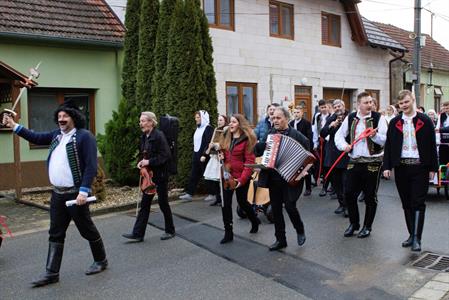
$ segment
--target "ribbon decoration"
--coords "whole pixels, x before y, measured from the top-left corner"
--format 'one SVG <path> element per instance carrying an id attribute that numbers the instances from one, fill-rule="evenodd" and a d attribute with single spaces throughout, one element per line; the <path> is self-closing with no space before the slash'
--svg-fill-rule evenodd
<path id="1" fill-rule="evenodd" d="M 0 225 L 2 225 L 5 229 L 6 230 L 8 235 L 11 237 L 13 237 L 11 230 L 10 230 L 6 224 L 6 217 L 2 216 L 0 216 Z M 1 234 L 0 236 L 1 238 Z"/>
<path id="2" fill-rule="evenodd" d="M 376 129 L 369 127 L 371 128 L 366 128 L 353 142 L 349 145 L 351 149 L 359 142 L 363 139 L 364 139 L 376 132 L 377 128 Z M 328 177 L 332 171 L 338 163 L 344 156 L 348 152 L 343 151 L 333 164 L 327 173 L 324 178 L 324 180 L 327 180 Z"/>

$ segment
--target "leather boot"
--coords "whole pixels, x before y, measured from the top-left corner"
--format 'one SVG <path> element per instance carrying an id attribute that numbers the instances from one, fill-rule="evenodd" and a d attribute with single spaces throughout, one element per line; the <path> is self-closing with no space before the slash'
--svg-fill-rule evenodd
<path id="1" fill-rule="evenodd" d="M 261 223 L 260 219 L 256 216 L 255 217 L 251 222 L 252 227 L 251 228 L 250 233 L 257 233 L 259 228 L 259 226 Z"/>
<path id="2" fill-rule="evenodd" d="M 409 209 L 404 209 L 404 214 L 407 228 L 409 233 L 409 238 L 402 242 L 402 247 L 411 247 L 413 243 L 413 234 L 414 228 L 413 230 L 414 222 L 414 217 L 413 212 Z"/>
<path id="3" fill-rule="evenodd" d="M 61 264 L 64 246 L 64 244 L 62 243 L 49 242 L 49 246 L 46 267 L 46 272 L 40 276 L 40 278 L 32 282 L 32 287 L 41 287 L 50 284 L 55 283 L 59 281 L 59 272 Z"/>
<path id="4" fill-rule="evenodd" d="M 425 216 L 425 211 L 421 211 L 417 210 L 419 211 L 415 211 L 414 218 L 414 223 L 413 240 L 412 247 L 411 251 L 415 251 L 417 252 L 421 251 L 421 240 L 424 222 Z"/>
<path id="5" fill-rule="evenodd" d="M 345 237 L 349 237 L 353 236 L 354 232 L 358 230 L 359 230 L 360 226 L 359 224 L 350 224 L 348 228 L 345 230 L 344 235 Z"/>
<path id="6" fill-rule="evenodd" d="M 91 275 L 99 273 L 103 271 L 107 268 L 108 264 L 104 247 L 104 245 L 101 238 L 97 240 L 92 242 L 89 242 L 94 260 L 93 264 L 91 265 L 85 273 L 87 275 Z"/>
<path id="7" fill-rule="evenodd" d="M 232 229 L 225 229 L 225 233 L 224 237 L 220 242 L 220 244 L 223 244 L 228 243 L 232 241 L 233 241 L 233 233 Z"/>
<path id="8" fill-rule="evenodd" d="M 287 242 L 285 240 L 283 241 L 276 240 L 270 247 L 269 245 L 269 251 L 275 251 L 280 250 L 287 247 Z"/>

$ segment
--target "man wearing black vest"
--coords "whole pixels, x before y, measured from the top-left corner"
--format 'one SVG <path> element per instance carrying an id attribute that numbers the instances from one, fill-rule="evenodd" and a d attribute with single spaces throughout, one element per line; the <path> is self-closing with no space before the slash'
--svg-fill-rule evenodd
<path id="1" fill-rule="evenodd" d="M 318 103 L 318 105 L 320 112 L 316 114 L 314 118 L 312 127 L 313 137 L 313 150 L 318 154 L 319 158 L 314 166 L 316 175 L 315 173 L 316 182 L 318 185 L 319 180 L 318 176 L 323 175 L 326 171 L 323 167 L 324 159 L 326 155 L 325 151 L 326 145 L 326 140 L 320 137 L 320 133 L 322 129 L 325 125 L 327 120 L 330 116 L 329 109 L 325 100 L 321 99 Z M 318 196 L 326 196 L 328 183 L 325 182 L 321 191 Z"/>
<path id="2" fill-rule="evenodd" d="M 310 149 L 314 148 L 313 147 L 313 144 L 312 139 L 313 139 L 311 123 L 307 120 L 303 118 L 304 112 L 304 108 L 301 106 L 296 106 L 293 112 L 294 114 L 294 120 L 290 121 L 289 126 L 295 129 L 303 134 L 310 142 Z M 311 174 L 309 174 L 305 176 L 305 183 L 306 187 L 305 191 L 303 195 L 307 196 L 311 195 Z"/>
<path id="3" fill-rule="evenodd" d="M 345 198 L 347 202 L 350 224 L 344 233 L 345 238 L 353 235 L 355 231 L 360 229 L 360 221 L 357 202 L 357 198 L 361 191 L 364 191 L 366 208 L 363 228 L 358 234 L 359 239 L 369 237 L 377 208 L 377 190 L 380 177 L 384 144 L 386 139 L 387 123 L 383 116 L 372 110 L 373 101 L 370 95 L 365 92 L 361 92 L 357 97 L 358 110 L 348 115 L 335 135 L 335 143 L 338 149 L 349 153 L 350 160 L 347 167 L 347 172 Z M 369 137 L 364 138 L 352 147 L 351 145 L 367 127 L 376 129 Z"/>
<path id="4" fill-rule="evenodd" d="M 402 247 L 411 247 L 411 251 L 421 251 L 421 240 L 424 222 L 425 212 L 425 202 L 429 186 L 429 177 L 431 180 L 438 169 L 438 161 L 436 147 L 436 142 L 433 123 L 429 117 L 422 113 L 416 111 L 415 106 L 415 100 L 413 95 L 409 90 L 404 90 L 399 93 L 398 100 L 399 105 L 403 113 L 397 116 L 391 120 L 388 129 L 383 162 L 384 162 L 384 176 L 388 179 L 391 175 L 391 171 L 394 167 L 395 173 L 395 181 L 403 207 L 406 223 L 409 234 L 409 238 L 402 243 Z"/>
<path id="5" fill-rule="evenodd" d="M 439 165 L 446 165 L 449 161 L 449 119 L 448 115 L 449 111 L 449 100 L 442 103 L 441 113 L 439 117 L 437 122 L 435 131 L 438 133 L 440 138 L 439 143 Z"/>

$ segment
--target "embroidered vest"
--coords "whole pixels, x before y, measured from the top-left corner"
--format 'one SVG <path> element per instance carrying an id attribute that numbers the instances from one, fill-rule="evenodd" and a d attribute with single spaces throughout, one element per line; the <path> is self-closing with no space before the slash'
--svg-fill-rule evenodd
<path id="1" fill-rule="evenodd" d="M 348 115 L 348 119 L 349 133 L 346 138 L 347 143 L 351 143 L 355 140 L 356 136 L 355 137 L 356 128 L 360 120 L 357 116 L 356 111 Z M 378 126 L 381 115 L 376 112 L 371 112 L 371 117 L 366 119 L 366 127 L 377 128 Z M 375 143 L 369 138 L 367 138 L 368 148 L 370 155 L 374 155 L 382 152 L 383 147 Z"/>

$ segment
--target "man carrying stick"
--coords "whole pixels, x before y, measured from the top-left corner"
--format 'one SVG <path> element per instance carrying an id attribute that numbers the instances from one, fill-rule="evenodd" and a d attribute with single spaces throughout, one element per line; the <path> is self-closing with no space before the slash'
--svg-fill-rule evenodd
<path id="1" fill-rule="evenodd" d="M 357 198 L 362 190 L 365 195 L 365 200 L 366 208 L 363 228 L 358 234 L 358 238 L 365 238 L 370 235 L 377 207 L 377 191 L 380 177 L 384 144 L 386 139 L 387 124 L 383 116 L 372 110 L 373 101 L 370 95 L 365 92 L 361 92 L 357 97 L 358 111 L 350 114 L 344 119 L 342 124 L 335 136 L 335 144 L 339 150 L 347 152 L 350 158 L 347 168 L 346 179 L 345 198 L 347 202 L 350 224 L 344 233 L 345 238 L 353 235 L 355 231 L 360 229 L 360 219 L 358 209 Z M 368 128 L 373 128 L 374 130 L 370 135 L 351 146 L 351 144 Z"/>
<path id="2" fill-rule="evenodd" d="M 59 271 L 62 259 L 65 238 L 67 229 L 72 219 L 83 238 L 89 241 L 94 260 L 93 264 L 86 270 L 86 275 L 96 274 L 106 269 L 108 263 L 102 239 L 91 218 L 89 208 L 86 204 L 87 197 L 91 190 L 91 185 L 97 173 L 97 149 L 94 136 L 88 131 L 84 129 L 85 123 L 85 118 L 77 108 L 64 104 L 57 109 L 54 114 L 54 121 L 60 128 L 50 132 L 34 132 L 16 123 L 10 115 L 5 114 L 2 121 L 4 125 L 13 129 L 14 133 L 31 142 L 38 145 L 50 145 L 47 165 L 50 182 L 53 186 L 50 209 L 49 247 L 46 268 L 46 272 L 38 279 L 32 282 L 33 288 L 59 282 Z M 66 201 L 76 199 L 76 205 L 66 207 Z"/>

